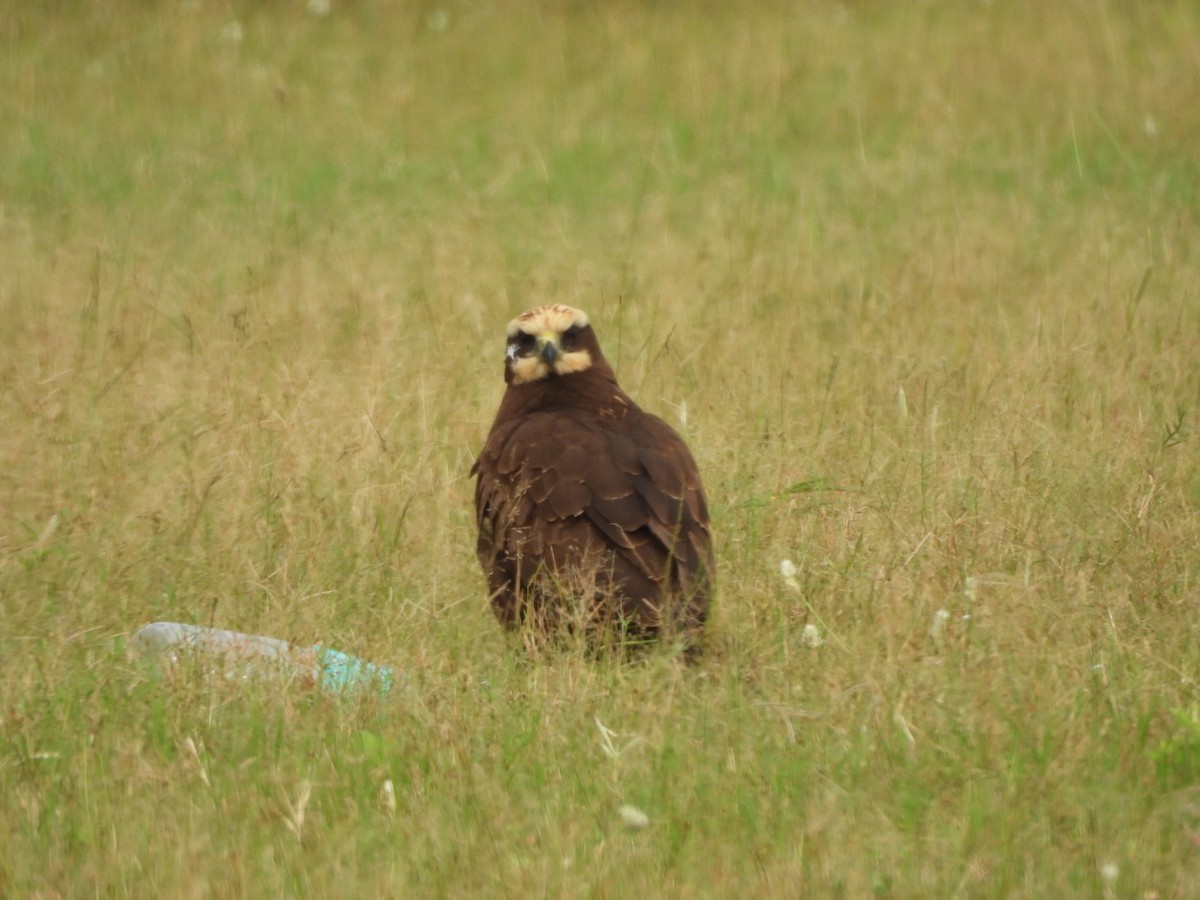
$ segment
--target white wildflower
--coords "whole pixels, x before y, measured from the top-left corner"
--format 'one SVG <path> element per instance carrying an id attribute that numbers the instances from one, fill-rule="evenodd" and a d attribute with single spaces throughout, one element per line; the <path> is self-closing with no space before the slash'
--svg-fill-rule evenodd
<path id="1" fill-rule="evenodd" d="M 943 638 L 946 625 L 950 617 L 950 613 L 944 609 L 940 609 L 935 613 L 929 633 L 934 642 L 940 646 Z"/>
<path id="2" fill-rule="evenodd" d="M 641 830 L 645 828 L 649 825 L 649 818 L 643 811 L 636 807 L 628 804 L 624 804 L 618 810 L 618 815 L 627 829 L 632 830 Z"/>
<path id="3" fill-rule="evenodd" d="M 322 17 L 329 15 L 332 9 L 332 5 L 331 0 L 308 0 L 307 7 L 307 11 L 312 15 Z"/>
<path id="4" fill-rule="evenodd" d="M 798 574 L 798 567 L 789 559 L 783 559 L 780 564 L 779 570 L 786 586 L 793 591 L 800 591 L 801 589 L 797 576 Z"/>
<path id="5" fill-rule="evenodd" d="M 810 623 L 805 625 L 801 637 L 802 645 L 812 648 L 818 648 L 823 645 L 824 639 L 817 625 Z"/>
<path id="6" fill-rule="evenodd" d="M 382 784 L 379 793 L 379 801 L 385 812 L 389 815 L 394 815 L 396 811 L 396 800 L 393 782 L 389 779 L 385 779 Z"/>

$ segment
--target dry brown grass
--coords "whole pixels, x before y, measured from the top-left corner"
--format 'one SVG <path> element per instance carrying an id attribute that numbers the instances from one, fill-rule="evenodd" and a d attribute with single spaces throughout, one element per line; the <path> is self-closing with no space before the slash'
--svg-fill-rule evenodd
<path id="1" fill-rule="evenodd" d="M 1200 482 L 1193 427 L 1200 394 L 1200 274 L 1197 258 L 1200 21 L 1188 3 L 715 5 L 336 5 L 326 18 L 286 3 L 11 11 L 0 115 L 0 800 L 0 894 L 419 896 L 1187 896 L 1198 877 L 1200 720 L 1196 695 Z M 627 390 L 684 431 L 707 478 L 720 551 L 713 651 L 696 673 L 658 656 L 630 666 L 569 652 L 528 660 L 491 621 L 474 561 L 468 470 L 499 399 L 503 324 L 519 309 L 549 299 L 587 308 Z M 165 679 L 125 657 L 124 634 L 156 618 L 189 621 L 329 644 L 398 668 L 414 685 L 389 697 L 328 698 L 270 684 L 223 684 L 188 666 Z M 644 830 L 622 826 L 623 804 L 649 816 Z"/>

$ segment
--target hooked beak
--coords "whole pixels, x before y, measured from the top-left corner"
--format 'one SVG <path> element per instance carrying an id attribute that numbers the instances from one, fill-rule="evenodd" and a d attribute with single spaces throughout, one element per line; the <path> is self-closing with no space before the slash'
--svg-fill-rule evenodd
<path id="1" fill-rule="evenodd" d="M 562 356 L 562 352 L 557 343 L 555 336 L 549 333 L 537 337 L 537 343 L 539 356 L 545 361 L 547 365 L 553 367 L 554 363 Z"/>

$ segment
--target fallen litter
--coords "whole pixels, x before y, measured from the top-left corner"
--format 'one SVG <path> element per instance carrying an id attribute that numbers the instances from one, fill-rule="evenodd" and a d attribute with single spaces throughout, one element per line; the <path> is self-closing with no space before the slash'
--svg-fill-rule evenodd
<path id="1" fill-rule="evenodd" d="M 156 622 L 142 627 L 131 635 L 131 645 L 141 656 L 164 659 L 175 664 L 184 655 L 209 659 L 219 666 L 219 671 L 228 679 L 246 679 L 274 674 L 334 693 L 370 688 L 386 695 L 395 683 L 395 672 L 389 667 L 367 662 L 344 652 L 318 645 L 298 647 L 282 639 L 174 622 Z"/>

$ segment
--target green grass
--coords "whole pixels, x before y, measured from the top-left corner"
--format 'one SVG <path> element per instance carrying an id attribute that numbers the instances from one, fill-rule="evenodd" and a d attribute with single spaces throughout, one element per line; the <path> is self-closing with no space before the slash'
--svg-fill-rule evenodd
<path id="1" fill-rule="evenodd" d="M 295 3 L 11 4 L 0 33 L 0 888 L 2 896 L 755 896 L 1186 897 L 1200 878 L 1200 630 L 1200 264 L 1200 16 L 1192 3 L 798 4 L 337 3 L 326 17 Z M 530 659 L 493 622 L 473 555 L 471 465 L 502 393 L 503 326 L 516 311 L 549 300 L 586 308 L 627 390 L 683 430 L 707 478 L 721 573 L 709 655 L 692 670 L 661 654 L 625 665 L 567 650 Z M 330 645 L 397 668 L 412 684 L 388 697 L 333 697 L 270 681 L 227 682 L 190 663 L 166 674 L 126 653 L 129 631 L 164 618 Z M 646 829 L 624 827 L 623 804 L 647 814 Z"/>

